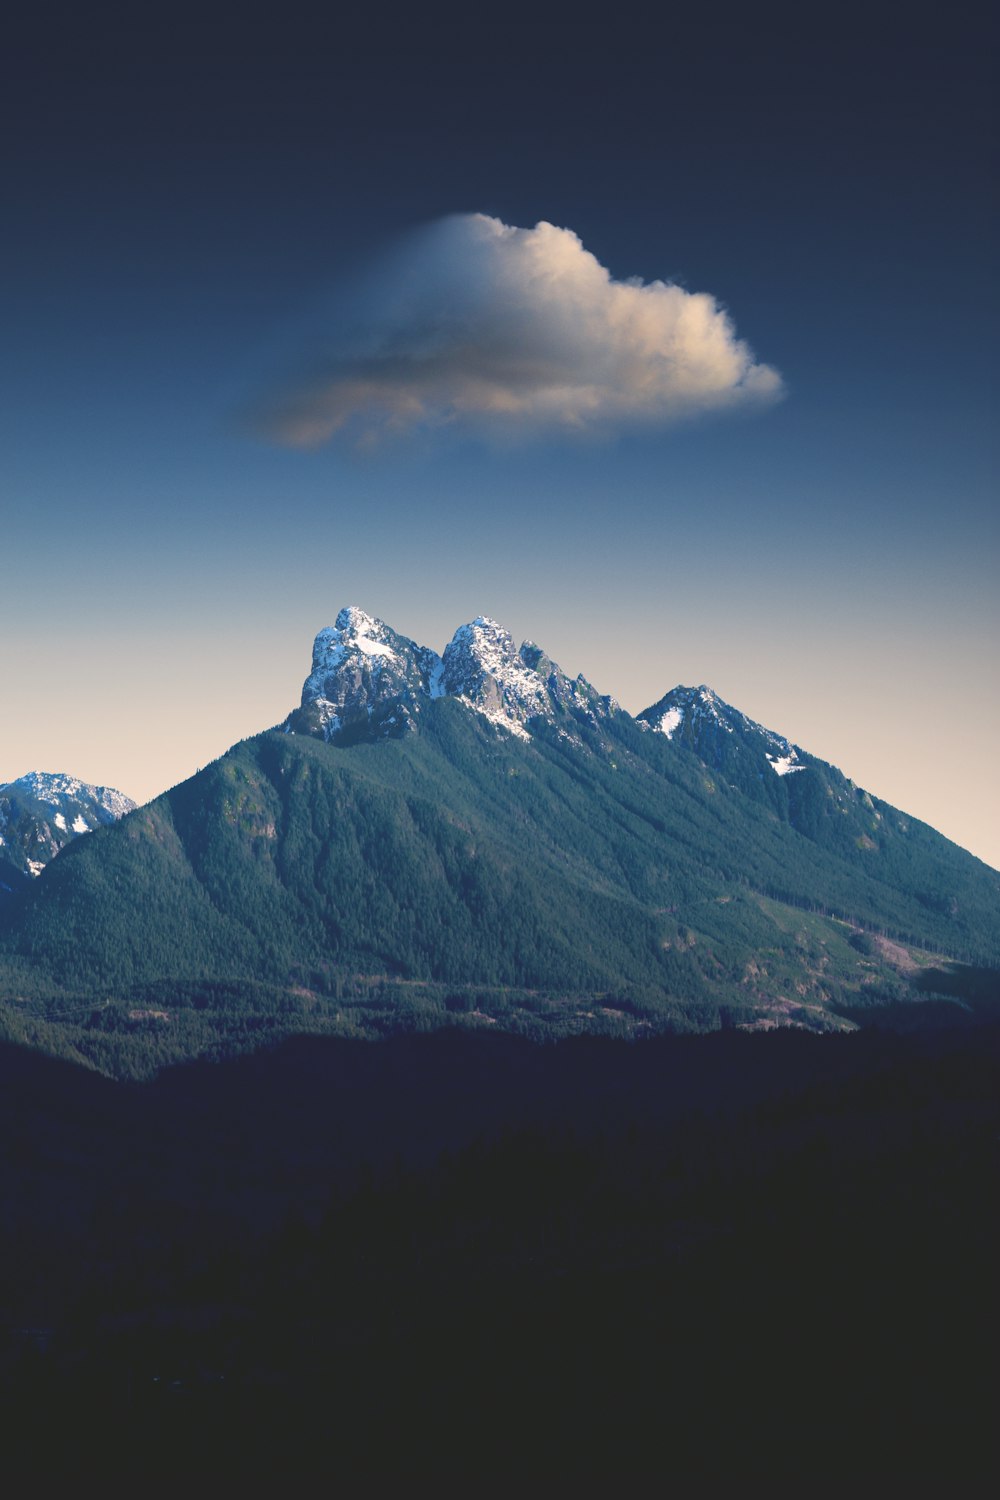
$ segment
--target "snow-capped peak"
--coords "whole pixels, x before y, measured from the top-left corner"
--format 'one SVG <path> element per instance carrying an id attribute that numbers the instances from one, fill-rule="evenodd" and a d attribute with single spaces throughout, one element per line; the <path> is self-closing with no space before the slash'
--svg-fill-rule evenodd
<path id="1" fill-rule="evenodd" d="M 459 628 L 443 653 L 442 685 L 448 694 L 464 699 L 486 717 L 522 737 L 528 737 L 524 726 L 529 719 L 546 711 L 549 705 L 543 681 L 527 667 L 515 647 L 513 637 L 495 621 L 484 615 Z"/>
<path id="2" fill-rule="evenodd" d="M 95 790 L 78 779 L 62 773 L 47 773 L 34 771 L 27 773 L 6 785 L 19 788 L 40 800 L 53 801 L 60 795 L 78 795 L 85 790 Z"/>
<path id="3" fill-rule="evenodd" d="M 105 821 L 116 820 L 136 807 L 136 803 L 116 789 L 87 783 L 64 773 L 29 772 L 12 782 L 0 787 L 0 795 L 16 791 L 61 810 L 68 799 L 90 803 L 106 812 L 109 816 Z"/>
<path id="4" fill-rule="evenodd" d="M 328 739 L 347 729 L 365 728 L 375 720 L 384 733 L 399 734 L 412 725 L 412 714 L 419 711 L 420 698 L 435 695 L 441 672 L 440 657 L 399 634 L 381 620 L 353 605 L 339 610 L 334 626 L 321 629 L 314 640 L 312 669 L 303 686 L 301 708 L 290 715 L 284 726 L 287 731 L 319 734 Z"/>
<path id="5" fill-rule="evenodd" d="M 4 876 L 13 876 L 15 880 L 38 875 L 55 854 L 75 837 L 116 821 L 137 806 L 132 800 L 114 788 L 89 784 L 64 773 L 29 772 L 13 781 L 0 786 L 0 889 L 12 888 Z"/>
<path id="6" fill-rule="evenodd" d="M 483 614 L 458 628 L 442 656 L 413 642 L 354 605 L 339 611 L 335 625 L 319 631 L 314 643 L 312 669 L 304 685 L 301 705 L 282 726 L 289 732 L 305 732 L 342 740 L 345 732 L 395 736 L 412 727 L 425 702 L 447 695 L 459 698 L 478 713 L 518 737 L 527 738 L 529 721 L 571 711 L 594 719 L 617 708 L 612 700 L 601 698 L 582 676 L 572 681 L 533 643 L 527 642 L 518 650 L 510 633 L 495 620 Z"/>
<path id="7" fill-rule="evenodd" d="M 371 658 L 397 659 L 389 639 L 395 634 L 381 621 L 370 616 L 355 606 L 348 606 L 339 612 L 334 626 L 320 630 L 315 639 L 313 653 L 313 676 L 333 671 L 353 650 Z"/>
<path id="8" fill-rule="evenodd" d="M 382 622 L 369 615 L 357 605 L 347 605 L 339 611 L 335 621 L 336 628 L 346 632 L 354 632 L 362 635 L 377 631 L 380 627 L 385 629 Z"/>
<path id="9" fill-rule="evenodd" d="M 702 684 L 695 690 L 678 689 L 677 692 L 687 692 L 689 697 L 689 713 L 693 716 L 705 715 L 725 728 L 727 732 L 733 732 L 732 716 L 740 712 L 731 708 L 706 684 Z"/>

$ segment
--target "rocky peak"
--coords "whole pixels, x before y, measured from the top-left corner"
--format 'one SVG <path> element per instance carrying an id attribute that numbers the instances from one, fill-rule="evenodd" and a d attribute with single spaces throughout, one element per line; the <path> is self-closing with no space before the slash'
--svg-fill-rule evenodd
<path id="1" fill-rule="evenodd" d="M 442 684 L 448 694 L 461 698 L 490 720 L 523 737 L 528 737 L 524 726 L 530 718 L 549 712 L 550 704 L 543 679 L 522 659 L 509 632 L 488 617 L 481 616 L 458 629 L 444 652 Z"/>
<path id="2" fill-rule="evenodd" d="M 0 795 L 17 794 L 63 811 L 72 810 L 71 805 L 77 803 L 91 815 L 98 825 L 104 825 L 117 820 L 137 805 L 133 800 L 114 788 L 90 784 L 63 773 L 30 772 L 12 782 L 0 787 Z"/>
<path id="3" fill-rule="evenodd" d="M 518 737 L 527 738 L 530 721 L 581 712 L 593 720 L 616 709 L 614 701 L 598 694 L 582 676 L 570 680 L 535 643 L 527 642 L 518 650 L 511 635 L 497 622 L 484 615 L 458 628 L 442 656 L 395 632 L 384 623 L 353 605 L 339 612 L 334 626 L 320 631 L 315 639 L 311 672 L 304 685 L 301 706 L 285 721 L 285 730 L 341 740 L 396 735 L 414 727 L 427 701 L 446 695 L 458 698 L 493 723 Z"/>
<path id="4" fill-rule="evenodd" d="M 726 747 L 727 738 L 733 740 L 780 776 L 807 768 L 798 750 L 786 739 L 761 725 L 724 701 L 706 684 L 696 687 L 678 686 L 637 716 L 640 722 L 695 751 L 706 762 L 719 765 L 722 757 L 732 754 L 736 745 Z"/>
<path id="5" fill-rule="evenodd" d="M 137 806 L 132 800 L 114 788 L 89 784 L 63 773 L 30 772 L 0 787 L 0 893 L 10 890 L 27 878 L 37 876 L 49 861 L 75 837 L 116 821 Z"/>
<path id="6" fill-rule="evenodd" d="M 644 722 L 670 739 L 687 725 L 686 738 L 691 738 L 694 725 L 712 724 L 725 733 L 733 733 L 733 717 L 744 717 L 724 703 L 709 686 L 703 684 L 696 688 L 678 685 L 655 704 L 638 715 L 640 722 Z"/>
<path id="7" fill-rule="evenodd" d="M 389 734 L 412 727 L 412 715 L 418 711 L 421 698 L 436 695 L 442 665 L 437 654 L 400 635 L 382 621 L 351 605 L 339 611 L 334 626 L 320 630 L 314 641 L 311 671 L 304 684 L 300 709 L 291 714 L 284 727 L 291 731 L 315 734 L 327 739 L 346 731 L 356 732 L 370 727 Z"/>

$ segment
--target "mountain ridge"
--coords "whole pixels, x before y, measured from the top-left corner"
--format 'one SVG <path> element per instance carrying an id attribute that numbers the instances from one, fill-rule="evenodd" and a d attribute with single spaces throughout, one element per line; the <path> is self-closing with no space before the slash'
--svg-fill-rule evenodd
<path id="1" fill-rule="evenodd" d="M 526 726 L 532 718 L 551 718 L 554 712 L 575 706 L 591 716 L 619 710 L 613 699 L 600 696 L 582 676 L 570 680 L 536 643 L 526 640 L 518 650 L 508 630 L 484 614 L 457 628 L 442 655 L 400 634 L 380 619 L 353 605 L 338 611 L 334 626 L 321 629 L 314 640 L 312 668 L 305 681 L 300 706 L 279 726 L 291 732 L 318 734 L 325 739 L 362 734 L 398 735 L 414 728 L 424 703 L 446 695 L 462 699 L 489 721 L 517 736 L 527 737 Z"/>

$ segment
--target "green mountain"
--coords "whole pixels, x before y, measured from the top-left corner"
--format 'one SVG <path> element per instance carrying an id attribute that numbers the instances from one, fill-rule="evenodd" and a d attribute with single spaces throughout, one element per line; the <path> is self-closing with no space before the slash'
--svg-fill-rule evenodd
<path id="1" fill-rule="evenodd" d="M 336 627 L 320 634 L 301 706 L 283 727 L 237 745 L 211 766 L 116 824 L 74 841 L 0 911 L 0 1021 L 9 1037 L 85 1058 L 113 1072 L 142 1072 L 178 1057 L 248 1046 L 295 1029 L 363 1036 L 451 1021 L 548 1037 L 578 1031 L 633 1035 L 660 1030 L 792 1024 L 839 1029 L 923 997 L 922 1017 L 946 1004 L 956 1017 L 993 991 L 989 971 L 1000 963 L 1000 875 L 928 828 L 865 794 L 832 768 L 803 754 L 784 775 L 756 761 L 779 752 L 759 727 L 722 734 L 726 757 L 713 751 L 711 737 L 669 735 L 627 714 L 581 679 L 570 680 L 534 645 L 520 650 L 490 621 L 465 626 L 441 659 L 358 611 L 342 611 Z"/>

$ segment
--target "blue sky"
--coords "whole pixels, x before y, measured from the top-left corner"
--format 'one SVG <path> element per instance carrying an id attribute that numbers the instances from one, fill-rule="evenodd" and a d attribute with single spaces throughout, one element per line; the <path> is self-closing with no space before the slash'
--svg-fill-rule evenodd
<path id="1" fill-rule="evenodd" d="M 993 763 L 998 728 L 995 464 L 990 445 L 995 317 L 986 44 L 976 8 L 926 20 L 877 3 L 823 35 L 806 30 L 799 11 L 713 13 L 713 27 L 651 11 L 638 44 L 635 30 L 500 17 L 491 29 L 430 12 L 377 29 L 297 10 L 147 19 L 125 10 L 22 19 L 6 55 L 5 273 L 0 284 L 0 500 L 3 543 L 0 780 L 33 769 L 65 770 L 148 797 L 283 713 L 297 700 L 314 632 L 352 601 L 439 650 L 459 622 L 488 612 L 637 711 L 676 682 L 709 682 L 727 699 L 997 865 L 1000 857 Z M 702 413 L 497 432 L 484 423 L 418 421 L 362 452 L 347 433 L 309 449 L 281 446 L 244 422 L 247 398 L 342 352 L 345 319 L 385 334 L 388 290 L 416 230 L 454 214 L 482 214 L 529 231 L 541 220 L 571 232 L 615 281 L 665 282 L 713 297 L 758 361 L 781 373 L 783 400 Z"/>

